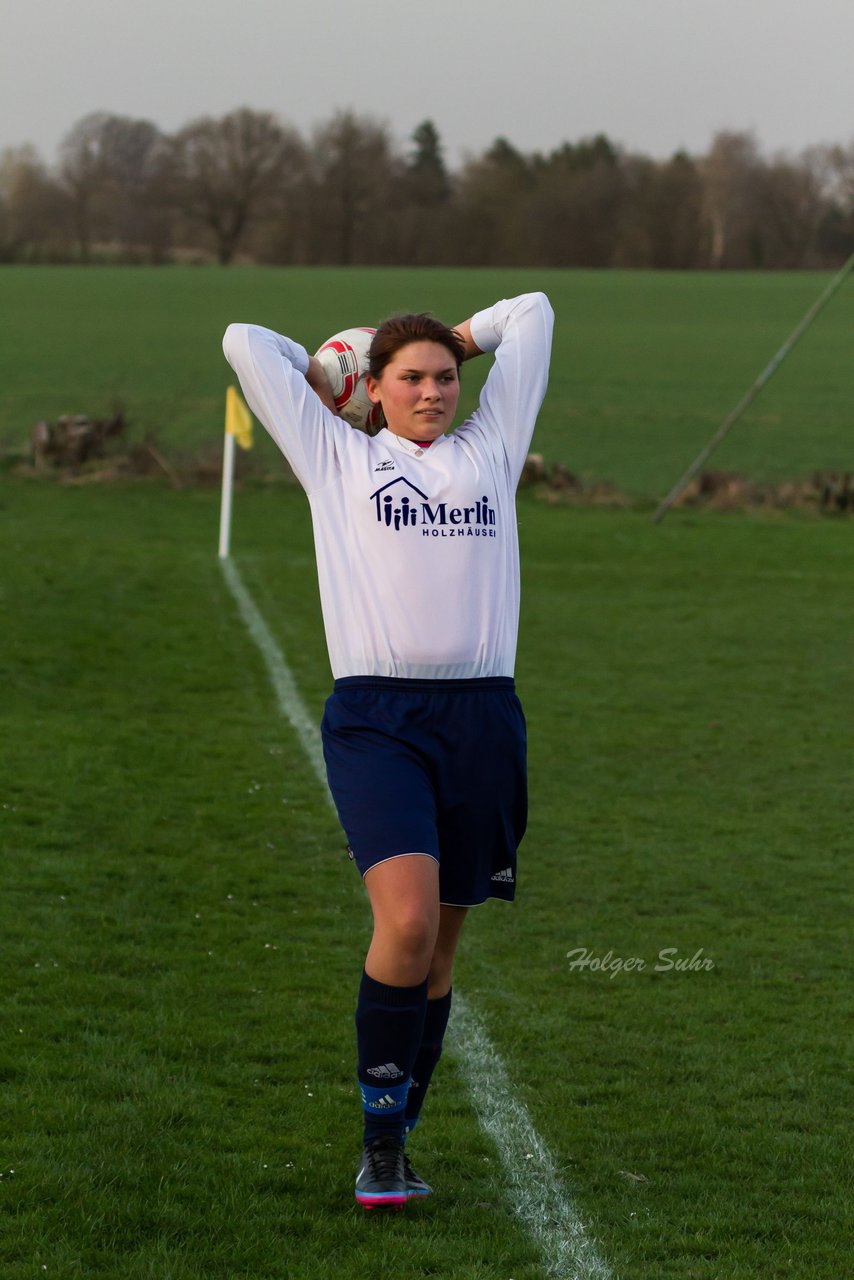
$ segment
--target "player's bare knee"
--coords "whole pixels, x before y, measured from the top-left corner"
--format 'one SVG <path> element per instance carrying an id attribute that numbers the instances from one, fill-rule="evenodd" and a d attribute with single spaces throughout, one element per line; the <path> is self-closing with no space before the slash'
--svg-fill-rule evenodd
<path id="1" fill-rule="evenodd" d="M 420 962 L 426 971 L 432 957 L 436 939 L 437 922 L 425 917 L 423 909 L 418 903 L 411 908 L 403 908 L 387 925 L 394 934 L 396 947 L 401 957 L 411 962 Z"/>

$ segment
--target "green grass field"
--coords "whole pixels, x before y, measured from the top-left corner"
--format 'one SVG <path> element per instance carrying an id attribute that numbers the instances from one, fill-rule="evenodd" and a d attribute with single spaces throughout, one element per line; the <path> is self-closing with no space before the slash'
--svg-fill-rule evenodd
<path id="1" fill-rule="evenodd" d="M 761 371 L 820 292 L 828 276 L 806 273 L 741 275 L 547 271 L 128 268 L 3 268 L 0 272 L 0 448 L 21 448 L 34 421 L 68 412 L 107 414 L 116 398 L 124 402 L 137 438 L 151 431 L 169 457 L 215 451 L 222 425 L 224 391 L 230 373 L 221 356 L 221 334 L 231 320 L 253 321 L 292 333 L 312 349 L 341 326 L 373 322 L 395 310 L 429 308 L 453 323 L 500 297 L 539 287 L 549 292 L 558 315 L 551 385 L 535 443 L 550 461 L 560 460 L 586 478 L 609 481 L 629 493 L 655 498 L 664 494 Z M 821 470 L 851 470 L 851 405 L 854 400 L 854 368 L 850 359 L 854 316 L 854 284 L 840 292 L 723 447 L 712 464 L 763 479 L 792 479 Z M 485 368 L 474 364 L 464 373 L 464 405 L 473 405 Z M 256 468 L 279 469 L 278 457 L 266 441 L 252 460 Z"/>
<path id="2" fill-rule="evenodd" d="M 648 499 L 663 494 L 815 299 L 826 278 L 792 275 L 4 268 L 0 273 L 0 450 L 21 451 L 35 419 L 126 404 L 136 439 L 151 430 L 170 458 L 219 453 L 227 369 L 219 350 L 225 323 L 240 318 L 290 330 L 312 347 L 340 326 L 424 305 L 453 321 L 501 295 L 545 287 L 557 307 L 556 361 L 536 443 L 548 457 L 643 498 L 636 510 L 554 507 L 522 494 L 523 613 L 517 674 L 530 732 L 531 816 L 517 904 L 472 913 L 456 979 L 485 1026 L 616 1280 L 841 1280 L 851 1244 L 851 699 L 851 524 L 847 518 L 677 511 L 653 528 Z M 215 558 L 218 494 L 149 480 L 83 487 L 22 478 L 0 469 L 0 864 L 0 1009 L 0 1276 L 4 1279 L 202 1280 L 545 1279 L 549 1264 L 507 1205 L 508 1178 L 467 1097 L 464 1062 L 447 1056 L 413 1145 L 414 1162 L 438 1193 L 411 1213 L 379 1219 L 357 1213 L 351 1199 L 359 1130 L 351 1012 L 371 922 L 337 824 L 291 729 L 280 717 L 260 657 L 238 616 Z M 820 319 L 714 462 L 764 480 L 851 469 L 851 285 Z M 318 720 L 329 686 L 306 502 L 295 486 L 260 483 L 281 464 L 266 441 L 240 463 L 248 479 L 236 497 L 234 559 Z M 466 403 L 473 403 L 484 367 L 464 373 Z M 659 954 L 713 968 L 663 969 Z M 572 966 L 580 948 L 611 970 Z"/>
<path id="3" fill-rule="evenodd" d="M 217 495 L 200 490 L 175 493 L 150 482 L 87 490 L 5 478 L 0 495 L 3 548 L 2 697 L 2 1109 L 0 1273 L 7 1280 L 43 1276 L 214 1280 L 389 1276 L 543 1280 L 546 1263 L 505 1204 L 506 1177 L 467 1100 L 460 1063 L 444 1062 L 413 1154 L 438 1194 L 414 1212 L 377 1221 L 350 1202 L 359 1128 L 350 1019 L 370 919 L 324 795 L 274 703 L 263 668 L 227 594 L 215 556 Z M 456 981 L 478 1012 L 617 1280 L 840 1280 L 850 1246 L 851 1077 L 845 1065 L 851 1004 L 850 655 L 850 527 L 846 521 L 675 514 L 659 529 L 640 513 L 548 508 L 526 495 L 519 505 L 525 581 L 518 681 L 530 722 L 532 811 L 518 904 L 474 913 Z M 329 686 L 305 502 L 295 489 L 249 487 L 237 497 L 235 559 L 317 717 Z M 567 952 L 644 960 L 643 973 L 572 969 Z M 685 961 L 701 950 L 713 969 L 655 972 L 660 951 L 671 948 Z"/>

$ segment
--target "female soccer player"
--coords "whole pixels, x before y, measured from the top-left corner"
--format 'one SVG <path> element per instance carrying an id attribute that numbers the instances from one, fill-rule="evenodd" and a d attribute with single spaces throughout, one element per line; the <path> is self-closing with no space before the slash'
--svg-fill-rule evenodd
<path id="1" fill-rule="evenodd" d="M 372 438 L 336 417 L 328 380 L 320 363 L 290 339 L 256 326 L 230 325 L 223 346 L 251 407 L 285 455 L 311 502 L 324 625 L 335 684 L 321 724 L 330 791 L 371 902 L 374 925 L 356 1007 L 358 1073 L 364 1116 L 364 1149 L 354 1194 L 363 1207 L 396 1206 L 431 1192 L 410 1166 L 403 1146 L 420 1113 L 449 1018 L 453 959 L 467 910 L 491 897 L 512 901 L 515 893 L 516 851 L 526 826 L 525 722 L 513 683 L 520 592 L 515 492 L 546 386 L 553 316 L 544 294 L 527 294 L 479 312 L 453 330 L 426 314 L 391 318 L 379 328 L 371 346 L 368 394 L 382 406 L 387 426 Z M 450 435 L 459 394 L 459 364 L 484 352 L 496 352 L 477 410 Z"/>

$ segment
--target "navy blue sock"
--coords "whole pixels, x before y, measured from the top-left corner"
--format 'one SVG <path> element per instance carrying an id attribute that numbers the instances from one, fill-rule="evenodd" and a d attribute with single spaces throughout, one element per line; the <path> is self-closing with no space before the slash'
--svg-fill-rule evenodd
<path id="1" fill-rule="evenodd" d="M 405 1110 L 405 1122 L 406 1132 L 411 1132 L 417 1122 L 432 1075 L 441 1055 L 443 1040 L 449 1017 L 453 991 L 449 989 L 445 996 L 427 1000 L 422 1040 L 412 1068 L 412 1077 Z"/>
<path id="2" fill-rule="evenodd" d="M 413 987 L 395 987 L 376 981 L 363 971 L 360 987 L 356 1015 L 358 1058 L 358 1076 L 364 1112 L 364 1143 L 384 1135 L 403 1136 L 405 1110 L 413 1063 L 421 1042 L 427 1001 L 427 980 Z"/>

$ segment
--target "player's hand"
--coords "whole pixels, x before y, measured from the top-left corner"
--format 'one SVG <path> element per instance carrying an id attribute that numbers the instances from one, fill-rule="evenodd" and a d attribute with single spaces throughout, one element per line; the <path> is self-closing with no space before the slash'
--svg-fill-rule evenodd
<path id="1" fill-rule="evenodd" d="M 471 319 L 468 319 L 463 322 L 453 327 L 455 331 L 463 340 L 465 350 L 464 351 L 463 360 L 466 361 L 483 354 L 482 350 L 477 346 L 472 337 L 471 332 Z"/>
<path id="2" fill-rule="evenodd" d="M 327 372 L 319 361 L 313 356 L 309 356 L 309 366 L 305 376 L 309 385 L 328 409 L 337 416 L 340 416 L 336 407 L 332 387 Z"/>

